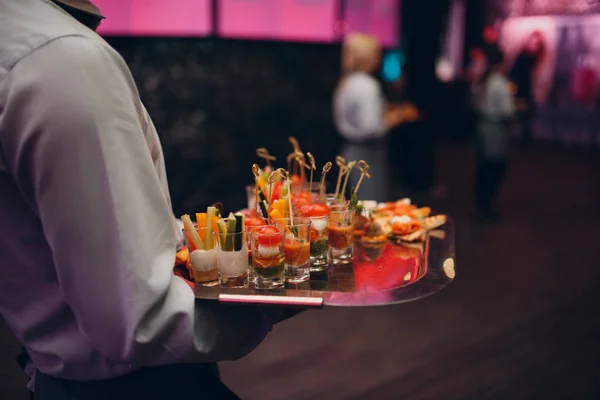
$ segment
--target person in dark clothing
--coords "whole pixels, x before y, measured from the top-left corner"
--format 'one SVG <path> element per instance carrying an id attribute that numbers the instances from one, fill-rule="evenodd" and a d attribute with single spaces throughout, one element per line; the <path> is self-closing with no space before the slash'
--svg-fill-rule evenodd
<path id="1" fill-rule="evenodd" d="M 533 84 L 534 74 L 537 68 L 545 54 L 545 47 L 542 34 L 536 30 L 530 37 L 524 47 L 519 54 L 509 74 L 510 79 L 516 87 L 515 97 L 519 111 L 517 117 L 521 129 L 522 141 L 523 145 L 527 147 L 533 143 L 532 123 L 536 113 L 536 108 L 533 89 Z"/>
<path id="2" fill-rule="evenodd" d="M 478 113 L 477 134 L 477 167 L 475 187 L 475 193 L 478 215 L 484 222 L 494 222 L 498 217 L 492 206 L 506 172 L 509 146 L 509 124 L 514 112 L 514 105 L 509 82 L 502 70 L 503 57 L 501 52 L 490 53 L 488 69 L 477 86 L 476 97 L 476 108 Z"/>

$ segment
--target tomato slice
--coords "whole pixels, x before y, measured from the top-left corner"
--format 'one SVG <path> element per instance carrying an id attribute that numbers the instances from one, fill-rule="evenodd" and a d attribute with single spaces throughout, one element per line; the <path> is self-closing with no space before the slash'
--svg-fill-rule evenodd
<path id="1" fill-rule="evenodd" d="M 266 221 L 261 218 L 257 217 L 247 217 L 244 224 L 246 228 L 258 227 L 266 225 Z"/>
<path id="2" fill-rule="evenodd" d="M 310 206 L 310 201 L 308 198 L 300 197 L 294 197 L 292 201 L 292 205 L 296 208 L 301 209 L 303 206 L 308 205 Z"/>
<path id="3" fill-rule="evenodd" d="M 314 204 L 310 207 L 309 211 L 309 215 L 312 217 L 320 217 L 325 216 L 330 214 L 330 210 L 328 206 L 324 204 Z"/>
<path id="4" fill-rule="evenodd" d="M 259 245 L 268 246 L 274 246 L 280 244 L 283 240 L 282 229 L 274 226 L 266 226 L 259 230 L 258 239 Z"/>
<path id="5" fill-rule="evenodd" d="M 311 205 L 307 204 L 305 205 L 304 205 L 299 208 L 299 212 L 301 216 L 308 217 L 310 216 L 310 211 Z"/>

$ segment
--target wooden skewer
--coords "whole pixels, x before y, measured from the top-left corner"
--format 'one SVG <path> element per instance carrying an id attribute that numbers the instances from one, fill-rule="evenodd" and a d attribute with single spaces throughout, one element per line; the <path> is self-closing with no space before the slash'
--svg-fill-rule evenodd
<path id="1" fill-rule="evenodd" d="M 300 151 L 296 151 L 296 162 L 297 162 L 300 169 L 301 180 L 302 182 L 302 187 L 301 192 L 305 191 L 304 190 L 305 176 L 304 167 L 305 169 L 305 158 L 304 154 Z"/>
<path id="2" fill-rule="evenodd" d="M 335 160 L 339 168 L 339 170 L 336 188 L 334 197 L 337 198 L 338 196 L 342 181 L 342 178 L 345 171 L 346 167 L 345 159 L 341 156 L 337 156 Z"/>
<path id="3" fill-rule="evenodd" d="M 319 196 L 322 200 L 325 194 L 324 192 L 325 184 L 325 180 L 326 174 L 330 171 L 332 167 L 332 163 L 331 162 L 327 162 L 324 166 L 322 171 L 321 184 L 320 192 Z"/>
<path id="4" fill-rule="evenodd" d="M 269 175 L 268 179 L 269 191 L 269 197 L 268 204 L 269 208 L 268 209 L 268 220 L 272 219 L 271 218 L 270 216 L 272 204 L 273 203 L 272 198 L 272 186 L 275 181 L 276 181 L 278 172 L 279 170 L 275 171 L 274 171 Z"/>
<path id="5" fill-rule="evenodd" d="M 350 174 L 357 163 L 356 161 L 352 161 L 347 164 L 345 173 L 346 173 L 343 185 L 340 194 L 341 197 L 345 196 L 345 193 Z"/>
<path id="6" fill-rule="evenodd" d="M 257 156 L 264 159 L 265 160 L 268 167 L 271 167 L 271 161 L 275 161 L 277 157 L 270 155 L 269 151 L 265 148 L 258 148 L 256 151 Z"/>
<path id="7" fill-rule="evenodd" d="M 358 163 L 358 167 L 361 171 L 361 175 L 357 184 L 357 185 L 354 190 L 353 195 L 357 195 L 358 190 L 365 176 L 370 179 L 371 175 L 367 172 L 370 167 L 366 161 L 362 160 L 361 159 Z"/>
<path id="8" fill-rule="evenodd" d="M 289 136 L 288 139 L 292 145 L 294 152 L 300 151 L 299 143 L 298 142 L 296 138 L 292 136 Z"/>
<path id="9" fill-rule="evenodd" d="M 312 186 L 313 178 L 313 174 L 316 169 L 315 159 L 314 159 L 313 155 L 309 152 L 307 152 L 307 157 L 309 161 L 310 165 L 310 174 L 309 189 L 309 193 L 312 193 Z"/>
<path id="10" fill-rule="evenodd" d="M 252 168 L 252 172 L 255 178 L 255 207 L 258 207 L 259 203 L 258 188 L 258 180 L 260 176 L 260 168 L 257 164 L 253 164 Z M 256 209 L 252 211 L 256 214 Z"/>

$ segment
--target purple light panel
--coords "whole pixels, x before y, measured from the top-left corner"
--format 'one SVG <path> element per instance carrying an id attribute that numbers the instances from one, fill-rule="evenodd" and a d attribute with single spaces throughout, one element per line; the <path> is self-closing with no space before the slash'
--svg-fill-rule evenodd
<path id="1" fill-rule="evenodd" d="M 132 36 L 208 36 L 212 31 L 211 0 L 93 0 L 106 18 L 102 23 L 98 31 L 100 34 L 107 35 Z"/>
<path id="2" fill-rule="evenodd" d="M 378 38 L 384 47 L 394 47 L 398 46 L 399 26 L 400 0 L 347 0 L 345 11 L 345 33 L 348 34 L 355 32 L 359 32 L 371 34 Z"/>
<path id="3" fill-rule="evenodd" d="M 255 39 L 266 39 L 288 41 L 327 42 L 334 42 L 336 38 L 335 31 L 335 21 L 338 4 L 338 0 L 218 0 L 218 34 L 223 37 L 230 38 Z"/>

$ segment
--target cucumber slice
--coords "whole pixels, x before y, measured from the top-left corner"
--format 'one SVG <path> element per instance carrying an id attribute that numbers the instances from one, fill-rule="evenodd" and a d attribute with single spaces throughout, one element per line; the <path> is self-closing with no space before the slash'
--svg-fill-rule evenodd
<path id="1" fill-rule="evenodd" d="M 244 215 L 239 213 L 235 215 L 236 223 L 236 231 L 234 247 L 235 245 L 235 251 L 239 251 L 242 249 L 244 236 L 242 233 L 244 230 Z"/>
<path id="2" fill-rule="evenodd" d="M 225 220 L 221 218 L 218 222 L 219 231 L 220 241 L 221 244 L 224 245 L 226 241 L 227 235 L 227 227 L 226 222 Z"/>
<path id="3" fill-rule="evenodd" d="M 224 248 L 225 251 L 234 251 L 234 235 L 236 231 L 236 220 L 235 216 L 231 213 L 230 213 L 228 218 L 227 227 L 227 233 L 228 233 Z"/>

